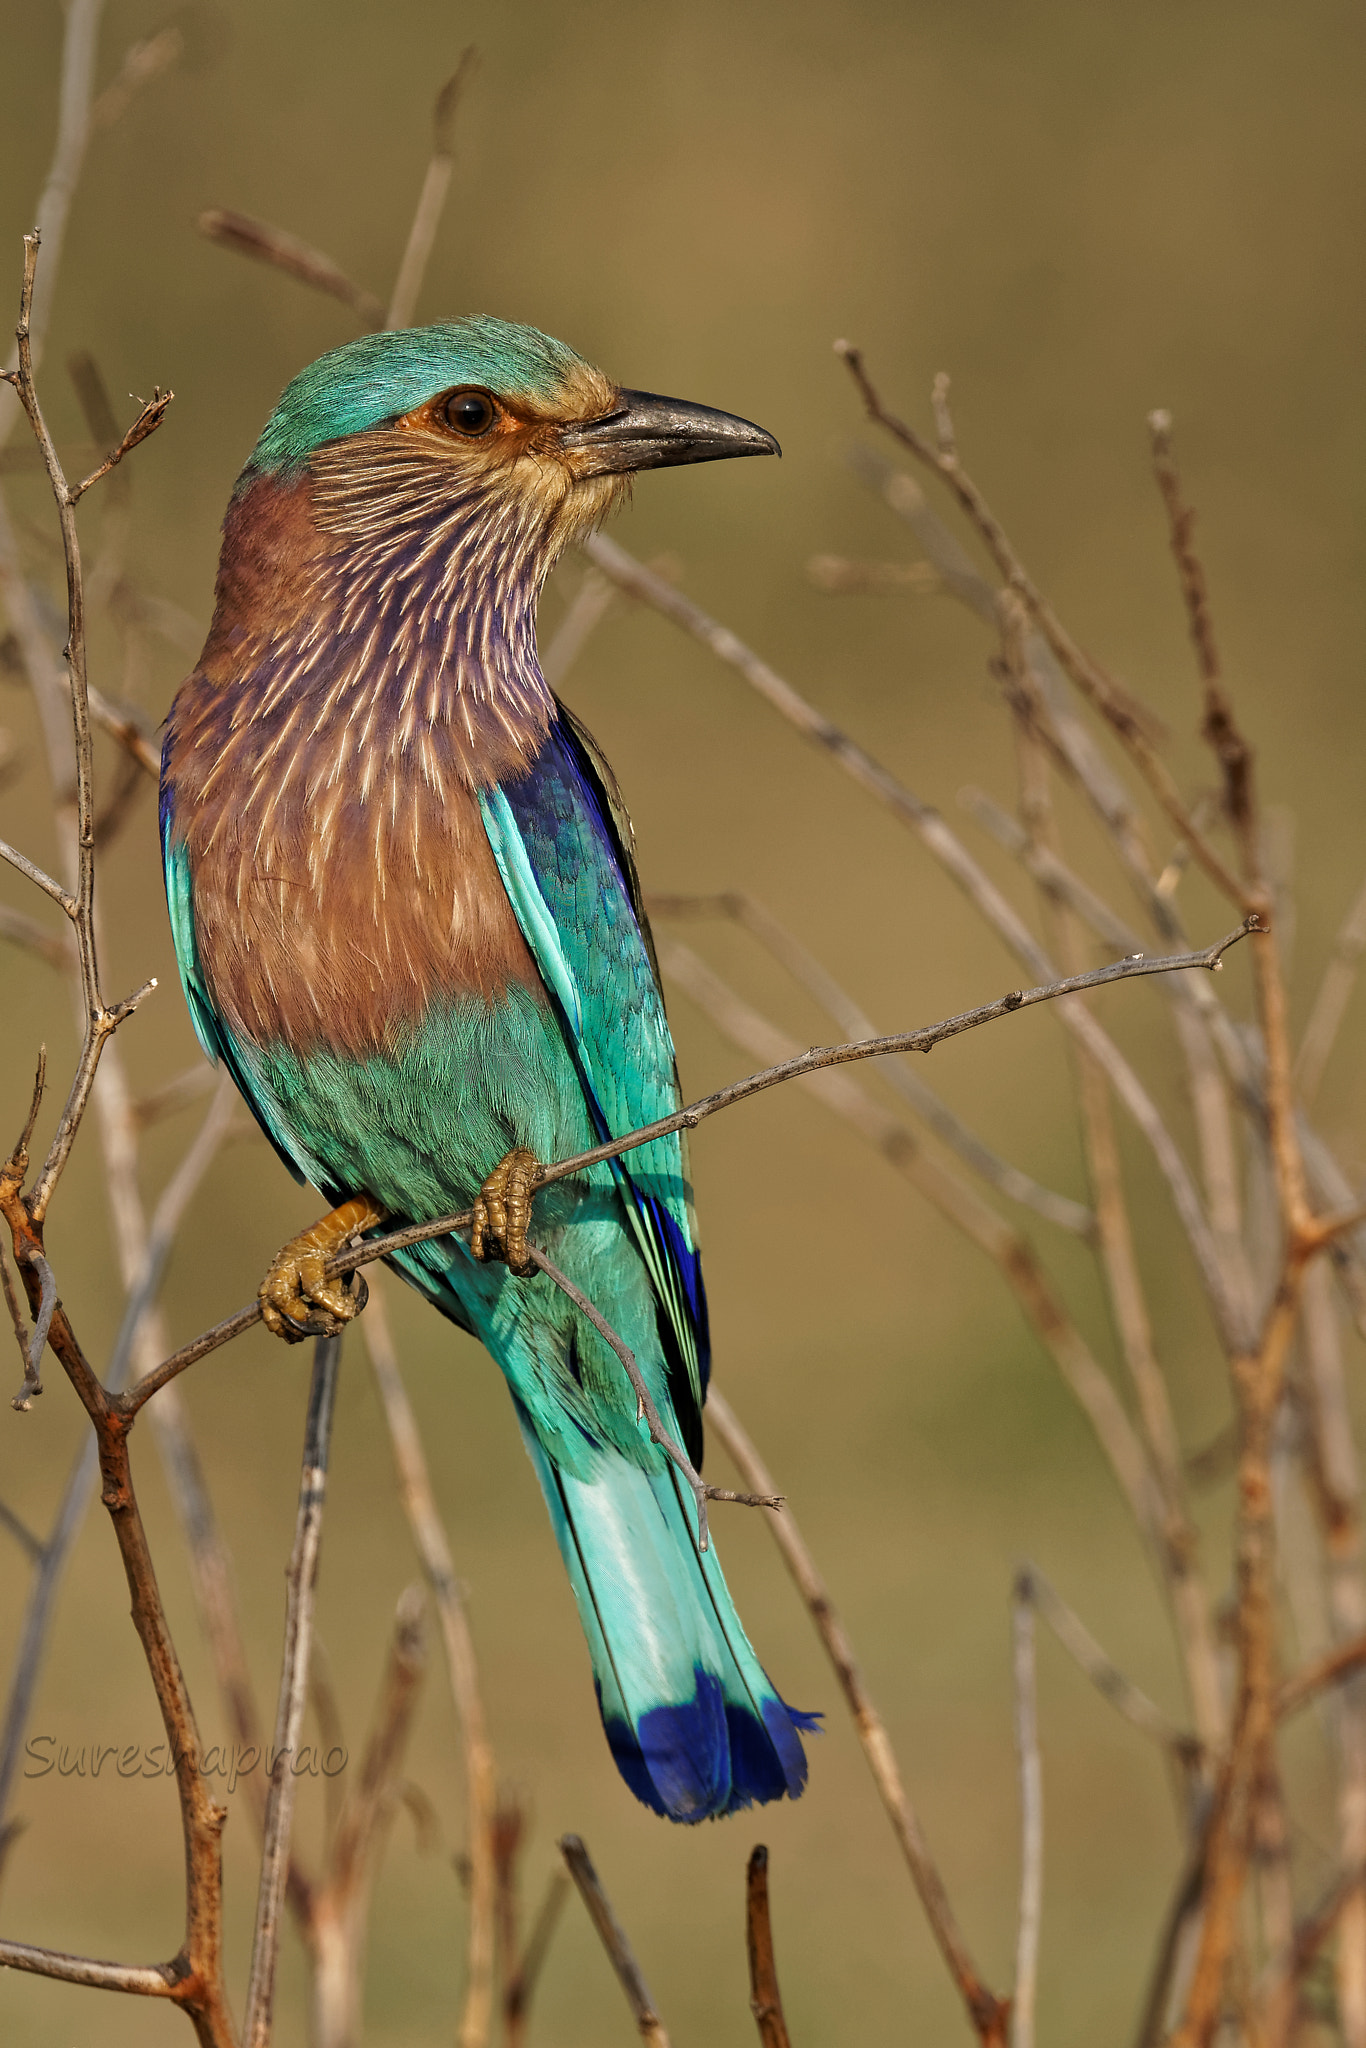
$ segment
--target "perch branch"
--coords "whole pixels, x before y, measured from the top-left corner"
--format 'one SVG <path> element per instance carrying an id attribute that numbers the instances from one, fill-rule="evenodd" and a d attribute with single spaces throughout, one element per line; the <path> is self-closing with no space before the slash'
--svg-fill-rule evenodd
<path id="1" fill-rule="evenodd" d="M 560 1162 L 543 1167 L 537 1186 L 547 1185 L 677 1131 L 694 1129 L 705 1119 L 775 1085 L 811 1076 L 824 1069 L 896 1052 L 927 1051 L 946 1039 L 1039 1003 L 1115 981 L 1194 968 L 1217 971 L 1223 952 L 1259 926 L 1249 921 L 1204 952 L 1166 958 L 1129 960 L 1046 987 L 1014 991 L 991 1003 L 932 1026 L 860 1043 L 813 1048 L 728 1086 L 646 1126 Z M 161 1386 L 255 1325 L 262 1318 L 259 1302 L 242 1308 L 177 1351 L 120 1398 L 123 1411 L 130 1419 Z M 411 1245 L 468 1228 L 473 1212 L 464 1211 L 372 1238 L 328 1261 L 328 1274 L 341 1275 Z"/>

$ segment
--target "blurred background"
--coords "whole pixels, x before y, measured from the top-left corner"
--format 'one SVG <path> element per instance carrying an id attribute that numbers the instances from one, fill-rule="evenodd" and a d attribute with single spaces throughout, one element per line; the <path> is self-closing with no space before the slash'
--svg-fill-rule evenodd
<path id="1" fill-rule="evenodd" d="M 185 56 L 94 138 L 62 267 L 41 389 L 60 441 L 88 439 L 63 362 L 91 350 L 124 418 L 156 383 L 178 394 L 165 428 L 133 458 L 131 574 L 206 626 L 225 498 L 283 383 L 358 327 L 346 309 L 198 238 L 199 211 L 229 206 L 279 222 L 386 295 L 428 157 L 431 97 L 470 41 L 483 61 L 460 112 L 455 177 L 418 317 L 488 310 L 556 333 L 625 383 L 723 406 L 776 432 L 785 460 L 647 476 L 613 535 L 640 556 L 676 556 L 684 587 L 967 834 L 1022 907 L 1030 895 L 955 806 L 966 783 L 1013 801 L 1012 749 L 983 627 L 943 597 L 829 597 L 806 578 L 813 553 L 911 559 L 910 537 L 852 473 L 847 449 L 867 433 L 833 338 L 856 338 L 892 407 L 925 423 L 932 375 L 948 370 L 962 454 L 1077 637 L 1160 712 L 1184 788 L 1212 781 L 1143 419 L 1172 408 L 1231 685 L 1254 739 L 1295 906 L 1296 1025 L 1363 870 L 1362 773 L 1366 22 L 1341 0 L 1118 4 L 720 5 L 240 5 L 180 12 Z M 1161 1600 L 1089 1432 L 993 1271 L 819 1104 L 784 1090 L 708 1124 L 692 1148 L 712 1304 L 717 1376 L 769 1458 L 842 1607 L 970 1941 L 994 1984 L 1009 1983 L 1018 1866 L 1007 1599 L 1015 1566 L 1040 1563 L 1132 1674 L 1176 1715 L 1185 1712 Z M 802 1802 L 689 1832 L 635 1806 L 608 1759 L 570 1596 L 502 1386 L 486 1356 L 389 1283 L 388 1299 L 472 1616 L 500 1775 L 532 1810 L 527 1882 L 537 1894 L 566 1828 L 586 1837 L 677 2044 L 749 2042 L 742 1875 L 753 1842 L 769 1843 L 779 1966 L 795 2042 L 967 2038 L 821 1652 L 758 1515 L 717 1507 L 713 1526 L 748 1629 L 785 1696 L 828 1715 Z M 789 924 L 887 1030 L 929 1021 L 1015 985 L 1017 970 L 914 841 L 703 652 L 650 613 L 619 606 L 590 641 L 565 690 L 608 750 L 632 806 L 647 889 L 750 891 Z M 1161 1763 L 1046 1642 L 1039 1652 L 1048 1838 L 1040 2027 L 1061 2048 L 1129 2029 L 1179 1843 Z M 146 1961 L 177 1946 L 182 1868 L 172 1787 L 49 1776 L 22 1784 L 1 1917 L 8 1937 Z M 182 1382 L 235 1561 L 260 1696 L 273 1701 L 309 1363 L 256 1331 Z M 441 1846 L 423 1851 L 400 1815 L 373 1908 L 366 2038 L 416 2047 L 450 2039 L 463 1968 L 463 1772 L 443 1674 L 432 1664 L 410 1769 L 440 1819 Z M 398 1595 L 417 1574 L 361 1345 L 345 1356 L 318 1618 L 356 1753 Z M 112 1538 L 96 1508 L 66 1578 L 32 1723 L 60 1744 L 156 1742 L 160 1732 Z M 1063 1033 L 1045 1011 L 940 1050 L 929 1076 L 1000 1152 L 1085 1200 Z M 193 1208 L 164 1291 L 175 1343 L 249 1299 L 274 1249 L 318 1210 L 261 1140 L 227 1150 Z M 118 1041 L 139 1090 L 195 1059 L 166 929 L 150 788 L 102 868 L 107 989 L 162 983 Z M 0 91 L 0 292 L 12 291 L 54 136 L 61 10 L 8 0 Z M 1208 1443 L 1229 1410 L 1187 1254 L 1138 1150 L 1125 1161 L 1185 1446 Z M 47 1238 L 65 1301 L 92 1357 L 107 1356 L 121 1302 L 94 1129 L 86 1131 Z M 27 2047 L 184 2039 L 185 2021 L 147 2005 L 12 1976 L 0 1980 L 0 2034 Z M 0 1140 L 18 1131 L 40 1039 L 63 1086 L 75 1048 L 66 989 L 39 960 L 0 952 Z M 540 1988 L 532 2038 L 569 2047 L 631 2039 L 631 2021 L 577 1901 L 570 1902 Z M 43 1528 L 85 1426 L 57 1370 L 32 1414 L 0 1406 L 0 1499 Z M 133 1455 L 163 1586 L 207 1741 L 225 1734 L 153 1442 L 140 1430 Z M 0 715 L 24 772 L 0 793 L 4 837 L 56 863 L 39 733 L 18 676 L 3 676 Z M 194 652 L 97 627 L 91 676 L 159 721 Z M 683 936 L 803 1042 L 833 1035 L 741 934 L 692 928 Z M 1180 1119 L 1165 1006 L 1152 984 L 1106 993 L 1098 1009 Z M 1359 1003 L 1323 1087 L 1321 1120 L 1349 1172 L 1366 1170 Z M 240 1998 L 254 1898 L 255 1844 L 240 1790 L 226 1832 L 232 1981 Z M 690 1098 L 750 1067 L 679 994 L 670 1008 Z M 1100 1356 L 1113 1341 L 1083 1250 L 1027 1218 Z M 32 571 L 60 588 L 55 518 L 37 478 L 5 475 Z M 110 0 L 101 34 L 100 79 L 165 16 L 156 0 Z M 151 1198 L 195 1129 L 197 1107 L 155 1128 L 145 1150 Z M 17 1548 L 0 1571 L 0 1644 L 14 1642 L 28 1578 Z M 280 2040 L 302 2039 L 302 1970 L 288 1934 Z M 1215 1583 L 1226 1574 L 1227 1487 L 1202 1495 Z M 1197 880 L 1182 901 L 1204 939 L 1232 921 Z M 550 629 L 584 571 L 568 562 L 545 599 Z M 42 917 L 37 895 L 2 875 L 2 898 Z M 1224 997 L 1245 1008 L 1245 962 L 1230 961 Z M 101 505 L 81 511 L 96 556 Z"/>

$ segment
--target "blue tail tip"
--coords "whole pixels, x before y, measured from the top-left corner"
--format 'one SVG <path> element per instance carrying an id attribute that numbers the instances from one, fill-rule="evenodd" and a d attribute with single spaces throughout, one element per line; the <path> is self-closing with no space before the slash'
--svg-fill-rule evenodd
<path id="1" fill-rule="evenodd" d="M 789 1707 L 775 1692 L 764 1695 L 757 1712 L 753 1701 L 726 1700 L 720 1680 L 700 1667 L 695 1667 L 695 1690 L 691 1701 L 661 1704 L 642 1713 L 634 1726 L 620 1716 L 603 1714 L 604 1729 L 617 1767 L 632 1793 L 651 1810 L 680 1824 L 693 1824 L 787 1797 L 797 1799 L 806 1785 L 808 1766 L 800 1734 L 821 1732 L 822 1716 Z"/>

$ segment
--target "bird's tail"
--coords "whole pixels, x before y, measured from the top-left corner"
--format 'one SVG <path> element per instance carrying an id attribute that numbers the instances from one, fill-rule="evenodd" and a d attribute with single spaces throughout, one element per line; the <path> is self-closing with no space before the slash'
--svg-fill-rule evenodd
<path id="1" fill-rule="evenodd" d="M 580 1479 L 554 1466 L 518 1404 L 524 1437 L 538 1473 L 588 1641 L 604 1728 L 617 1765 L 632 1792 L 647 1806 L 677 1822 L 692 1823 L 802 1792 L 808 1770 L 799 1732 L 818 1728 L 819 1717 L 789 1708 L 779 1697 L 750 1648 L 713 1551 L 698 1553 L 693 1499 L 673 1467 L 651 1474 L 616 1454 L 604 1456 L 591 1479 Z"/>

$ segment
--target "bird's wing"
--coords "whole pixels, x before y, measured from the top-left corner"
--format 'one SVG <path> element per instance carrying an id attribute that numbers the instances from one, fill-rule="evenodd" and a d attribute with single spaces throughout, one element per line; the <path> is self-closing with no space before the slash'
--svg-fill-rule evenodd
<path id="1" fill-rule="evenodd" d="M 604 1137 L 621 1135 L 671 1113 L 681 1103 L 674 1053 L 630 847 L 630 826 L 609 771 L 588 734 L 561 709 L 560 718 L 527 777 L 480 793 L 485 827 L 515 914 L 558 1012 L 595 1123 Z M 613 1170 L 661 1311 L 659 1322 L 675 1410 L 694 1459 L 700 1453 L 700 1414 L 709 1366 L 707 1316 L 684 1147 L 677 1133 L 614 1160 Z"/>

